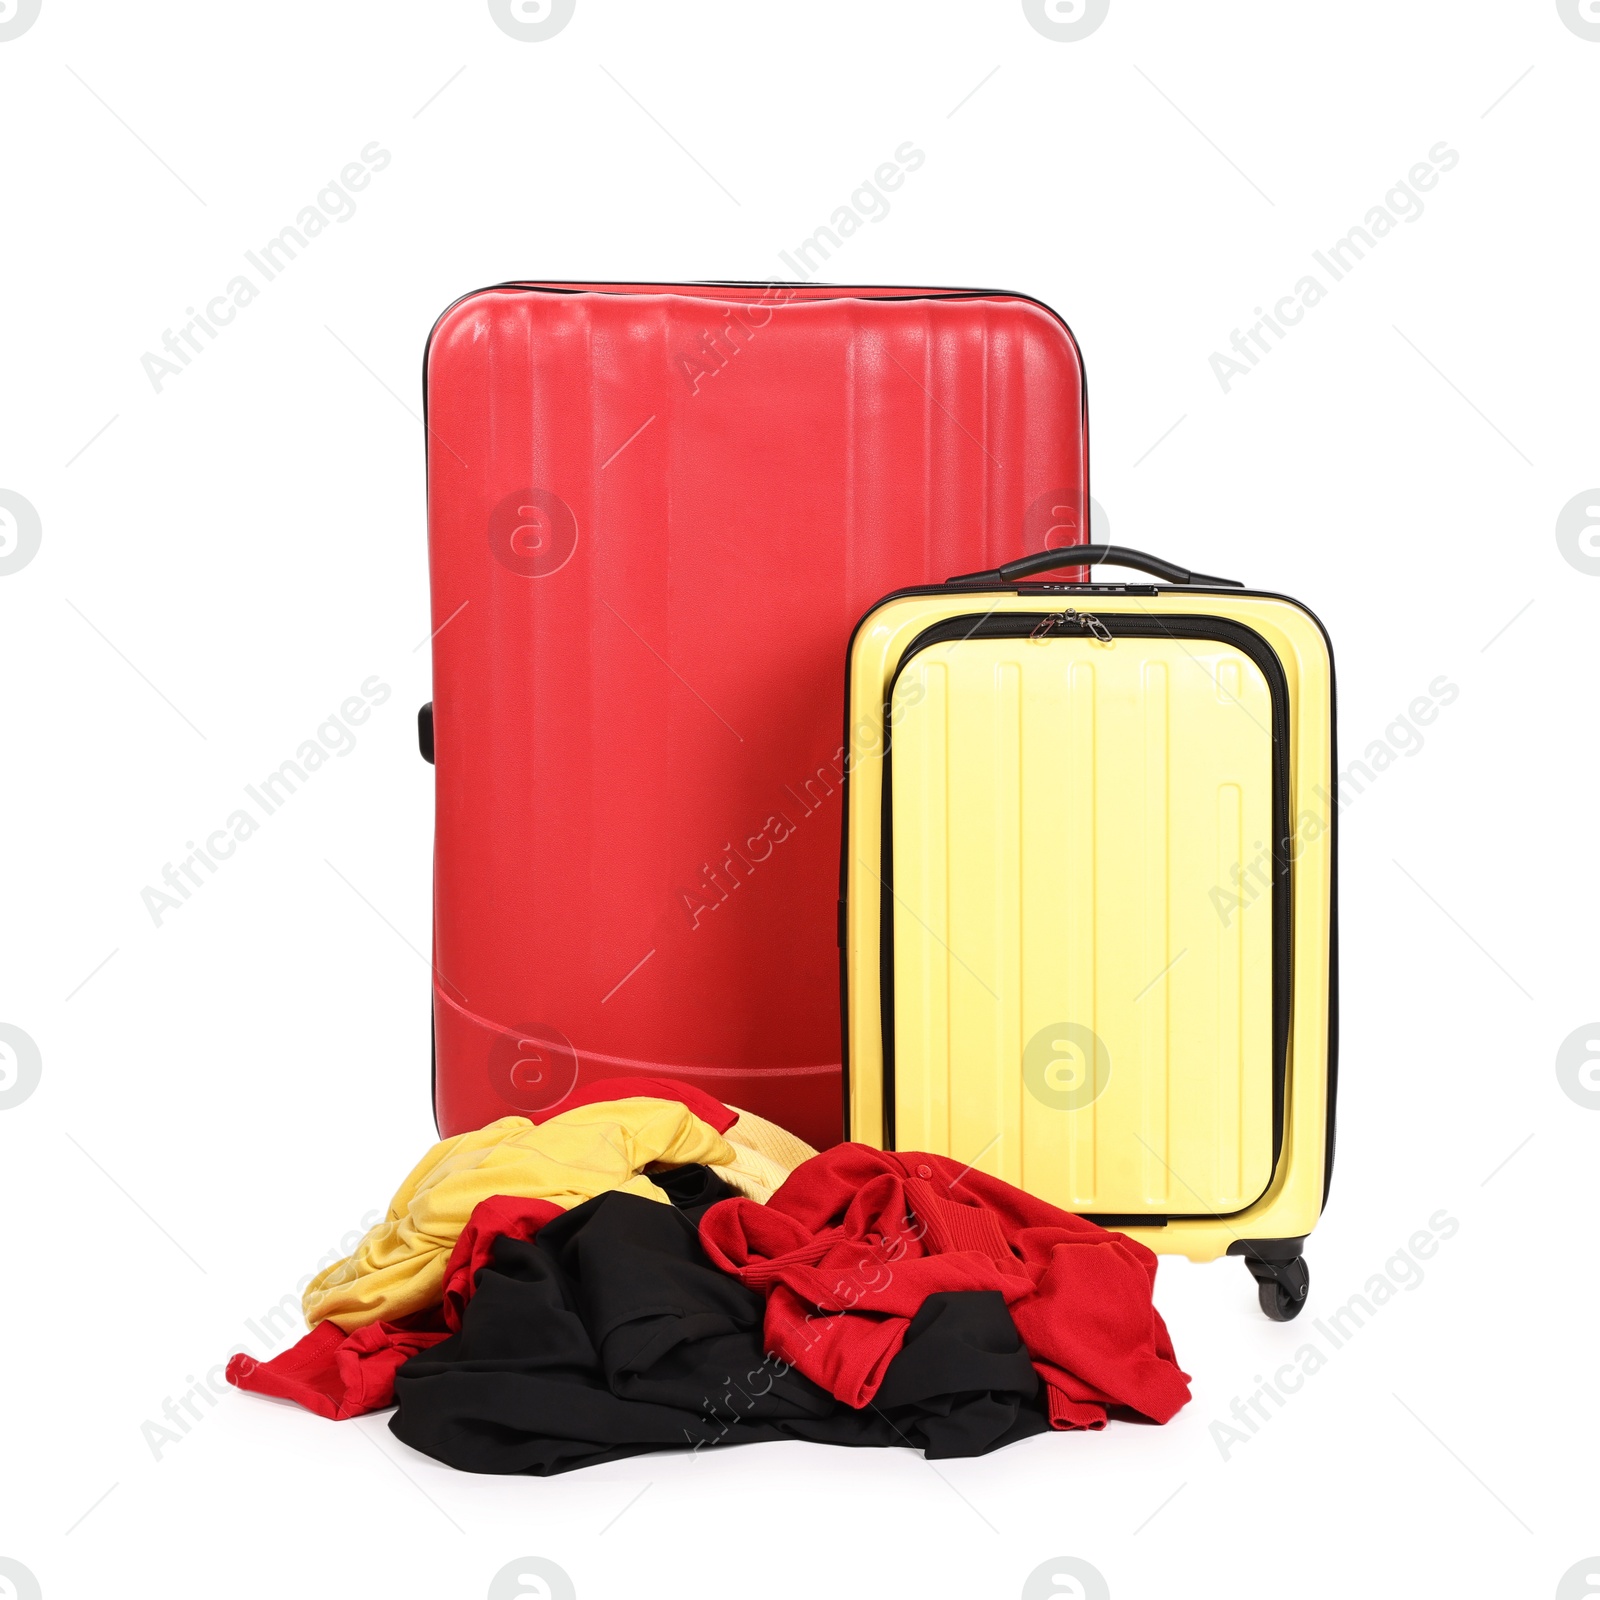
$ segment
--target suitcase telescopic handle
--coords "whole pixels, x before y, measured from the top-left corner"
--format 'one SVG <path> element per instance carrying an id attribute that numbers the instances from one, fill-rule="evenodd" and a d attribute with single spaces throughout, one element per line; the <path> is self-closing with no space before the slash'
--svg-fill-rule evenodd
<path id="1" fill-rule="evenodd" d="M 1136 569 L 1176 585 L 1244 587 L 1238 580 L 1197 573 L 1155 556 L 1125 547 L 1108 544 L 1086 544 L 1042 551 L 1013 560 L 991 570 L 951 577 L 949 583 L 984 581 L 1014 582 L 1044 572 L 1067 567 L 1109 564 Z"/>

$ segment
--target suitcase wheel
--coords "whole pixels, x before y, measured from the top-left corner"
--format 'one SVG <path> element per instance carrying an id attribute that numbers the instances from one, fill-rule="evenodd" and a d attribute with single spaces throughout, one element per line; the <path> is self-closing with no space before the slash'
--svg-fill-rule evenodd
<path id="1" fill-rule="evenodd" d="M 1280 1322 L 1293 1320 L 1303 1308 L 1309 1291 L 1309 1269 L 1303 1257 L 1298 1255 L 1284 1261 L 1266 1261 L 1247 1255 L 1244 1262 L 1257 1283 L 1260 1308 L 1269 1319 Z"/>

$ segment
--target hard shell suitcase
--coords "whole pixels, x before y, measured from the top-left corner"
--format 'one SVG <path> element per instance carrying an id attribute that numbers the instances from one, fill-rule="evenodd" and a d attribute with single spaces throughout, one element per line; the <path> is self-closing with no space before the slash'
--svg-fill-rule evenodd
<path id="1" fill-rule="evenodd" d="M 1040 303 L 1000 291 L 824 287 L 817 285 L 507 284 L 465 296 L 439 319 L 425 357 L 434 698 L 418 730 L 436 765 L 434 997 L 436 1120 L 445 1135 L 558 1103 L 574 1084 L 620 1074 L 671 1074 L 824 1145 L 841 1135 L 834 867 L 841 823 L 841 644 L 860 611 L 887 588 L 1086 537 L 1087 453 L 1083 369 L 1068 327 Z"/>
<path id="2" fill-rule="evenodd" d="M 1049 551 L 939 585 L 898 591 L 867 612 L 851 640 L 847 681 L 849 773 L 842 875 L 848 1136 L 880 1147 L 945 1153 L 1169 1253 L 1245 1256 L 1268 1316 L 1294 1316 L 1309 1286 L 1300 1246 L 1319 1216 L 1331 1174 L 1336 1050 L 1335 773 L 1332 652 L 1322 625 L 1302 605 L 1115 546 L 1085 545 L 1075 556 L 1139 569 L 1166 584 L 1026 582 L 1061 566 Z"/>

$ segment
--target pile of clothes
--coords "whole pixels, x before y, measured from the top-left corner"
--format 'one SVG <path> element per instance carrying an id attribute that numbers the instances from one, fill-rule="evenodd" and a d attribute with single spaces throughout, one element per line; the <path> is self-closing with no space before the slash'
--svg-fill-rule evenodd
<path id="1" fill-rule="evenodd" d="M 1156 1257 L 1143 1246 L 943 1157 L 842 1144 L 819 1154 L 781 1128 L 667 1078 L 597 1082 L 542 1117 L 511 1116 L 430 1149 L 352 1255 L 316 1276 L 304 1296 L 309 1335 L 270 1362 L 236 1354 L 226 1372 L 236 1387 L 293 1401 L 336 1420 L 395 1405 L 390 1429 L 412 1448 L 465 1471 L 545 1475 L 645 1452 L 792 1438 L 847 1445 L 910 1445 L 934 1458 L 975 1455 L 1050 1429 L 1100 1428 L 1115 1413 L 1165 1422 L 1190 1398 L 1153 1296 Z"/>

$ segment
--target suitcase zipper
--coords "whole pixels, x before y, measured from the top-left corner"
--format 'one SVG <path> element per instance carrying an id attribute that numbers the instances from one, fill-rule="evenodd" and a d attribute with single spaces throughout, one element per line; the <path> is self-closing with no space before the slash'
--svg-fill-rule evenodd
<path id="1" fill-rule="evenodd" d="M 1030 640 L 1044 639 L 1058 626 L 1075 626 L 1082 631 L 1090 633 L 1102 643 L 1110 643 L 1112 639 L 1111 631 L 1099 617 L 1067 608 L 1060 612 L 1047 614 L 1040 618 L 1029 635 Z"/>

